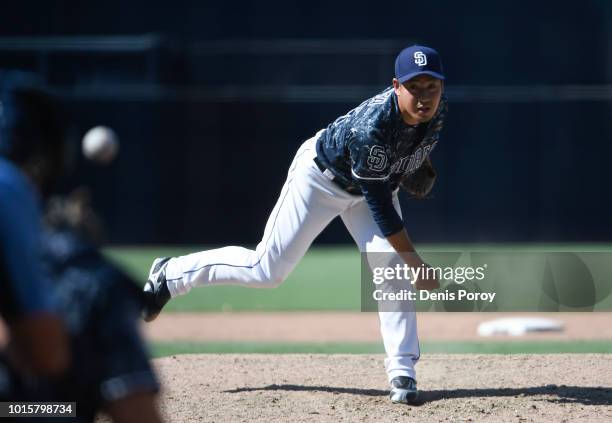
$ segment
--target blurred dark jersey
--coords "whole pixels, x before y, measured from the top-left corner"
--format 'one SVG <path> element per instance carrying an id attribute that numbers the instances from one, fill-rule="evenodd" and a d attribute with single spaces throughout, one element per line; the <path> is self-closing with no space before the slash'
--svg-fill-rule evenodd
<path id="1" fill-rule="evenodd" d="M 138 329 L 140 306 L 140 291 L 132 280 L 105 259 L 94 247 L 83 241 L 75 233 L 68 231 L 52 231 L 44 236 L 44 265 L 55 285 L 58 308 L 65 321 L 71 340 L 72 365 L 66 375 L 60 380 L 51 382 L 20 379 L 12 395 L 20 399 L 77 402 L 77 421 L 93 421 L 95 415 L 106 403 L 124 398 L 135 393 L 158 391 L 158 384 L 148 360 L 148 356 Z"/>

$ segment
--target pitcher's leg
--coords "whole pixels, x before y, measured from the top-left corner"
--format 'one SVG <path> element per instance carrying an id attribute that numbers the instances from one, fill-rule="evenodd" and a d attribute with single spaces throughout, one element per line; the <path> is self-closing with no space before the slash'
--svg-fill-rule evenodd
<path id="1" fill-rule="evenodd" d="M 255 250 L 232 246 L 192 254 L 171 259 L 166 268 L 166 278 L 170 292 L 174 296 L 186 293 L 195 286 L 204 285 L 231 284 L 253 287 L 275 287 L 285 279 L 305 253 L 314 239 L 341 211 L 343 205 L 320 189 L 315 173 L 311 165 L 314 154 L 314 143 L 309 140 L 298 150 L 278 200 L 267 222 L 263 237 Z"/>
<path id="2" fill-rule="evenodd" d="M 400 311 L 379 311 L 381 332 L 387 357 L 384 361 L 389 381 L 398 376 L 408 376 L 416 380 L 415 366 L 420 356 L 420 351 L 417 333 L 416 314 L 412 304 L 403 303 Z M 403 264 L 393 248 L 382 234 L 373 219 L 365 201 L 361 201 L 341 214 L 342 219 L 358 246 L 360 251 L 367 253 L 368 264 L 371 268 L 381 266 L 394 266 L 396 262 Z M 394 195 L 394 206 L 401 216 L 401 211 L 397 195 Z"/>
<path id="3" fill-rule="evenodd" d="M 416 375 L 415 366 L 420 357 L 420 351 L 417 333 L 416 314 L 414 311 L 403 310 L 394 312 L 388 311 L 383 311 L 379 312 L 381 331 L 386 352 L 385 365 L 389 381 L 398 376 L 408 376 L 416 380 Z"/>

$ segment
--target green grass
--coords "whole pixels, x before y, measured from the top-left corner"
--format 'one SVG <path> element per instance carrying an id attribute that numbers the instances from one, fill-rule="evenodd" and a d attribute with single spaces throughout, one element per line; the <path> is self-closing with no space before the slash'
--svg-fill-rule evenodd
<path id="1" fill-rule="evenodd" d="M 201 343 L 179 342 L 164 342 L 151 344 L 151 352 L 154 357 L 160 357 L 179 354 L 195 354 L 202 353 L 223 354 L 232 353 L 243 354 L 252 353 L 275 354 L 302 353 L 337 354 L 354 354 L 383 353 L 384 350 L 381 344 L 375 343 L 283 343 L 271 342 L 267 343 L 247 342 L 211 342 Z"/>
<path id="2" fill-rule="evenodd" d="M 542 354 L 565 353 L 612 353 L 612 342 L 607 340 L 579 341 L 510 341 L 493 341 L 485 342 L 481 341 L 465 342 L 455 342 L 451 341 L 439 342 L 426 342 L 421 345 L 422 353 L 451 353 L 455 354 L 462 353 L 493 354 Z"/>
<path id="3" fill-rule="evenodd" d="M 200 287 L 192 290 L 189 294 L 175 299 L 168 304 L 165 311 L 192 311 L 197 312 L 220 311 L 296 311 L 313 310 L 359 311 L 361 306 L 360 297 L 360 255 L 355 246 L 315 247 L 310 250 L 285 282 L 277 289 L 250 289 L 233 286 Z M 153 258 L 163 256 L 177 256 L 203 250 L 208 247 L 194 246 L 181 248 L 159 247 L 115 247 L 106 250 L 107 255 L 115 261 L 137 280 L 144 282 Z M 429 245 L 418 245 L 419 251 L 443 252 L 462 251 L 484 251 L 491 252 L 522 251 L 546 252 L 553 251 L 612 251 L 612 244 L 443 244 Z"/>
<path id="4" fill-rule="evenodd" d="M 240 311 L 251 310 L 262 311 L 333 310 L 360 310 L 360 255 L 355 247 L 327 247 L 311 249 L 284 283 L 276 289 L 251 289 L 233 286 L 216 286 L 193 289 L 189 294 L 175 299 L 168 304 L 164 311 Z M 152 260 L 156 257 L 181 255 L 200 250 L 196 246 L 191 249 L 149 248 L 123 248 L 107 249 L 107 254 L 137 280 L 145 281 Z"/>
<path id="5" fill-rule="evenodd" d="M 245 342 L 211 342 L 203 343 L 165 342 L 151 344 L 151 352 L 154 357 L 161 357 L 180 354 L 209 353 L 219 354 L 224 353 L 237 353 L 241 354 L 254 353 L 275 354 L 298 353 L 345 354 L 383 354 L 384 350 L 381 343 L 267 343 Z M 471 342 L 461 341 L 426 342 L 421 343 L 421 353 L 426 354 L 436 353 L 459 354 L 529 354 L 562 353 L 612 353 L 612 341 L 490 341 L 486 342 L 476 341 Z"/>

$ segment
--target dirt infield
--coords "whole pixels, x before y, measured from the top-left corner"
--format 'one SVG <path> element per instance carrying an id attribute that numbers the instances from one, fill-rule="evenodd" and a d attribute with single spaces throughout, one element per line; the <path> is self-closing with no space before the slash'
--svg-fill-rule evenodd
<path id="1" fill-rule="evenodd" d="M 381 355 L 183 355 L 161 358 L 154 361 L 164 387 L 160 409 L 168 422 L 301 422 L 408 421 L 431 422 L 463 421 L 486 422 L 610 422 L 612 418 L 612 355 L 583 354 L 579 355 L 427 355 L 417 365 L 419 385 L 424 403 L 419 406 L 393 405 L 388 399 L 388 390 Z"/>
<path id="2" fill-rule="evenodd" d="M 179 341 L 202 342 L 208 341 L 259 342 L 381 342 L 378 317 L 377 313 L 343 312 L 242 312 L 238 313 L 162 313 L 154 323 L 142 325 L 142 331 L 149 341 Z M 477 333 L 477 328 L 480 323 L 488 320 L 513 316 L 531 316 L 549 318 L 561 322 L 564 326 L 563 332 L 539 333 L 531 333 L 521 337 L 514 338 L 499 336 L 486 339 L 559 340 L 612 340 L 612 313 L 601 313 L 418 313 L 417 319 L 419 339 L 423 341 L 457 341 L 484 340 Z M 0 346 L 6 342 L 6 330 L 0 320 Z"/>
<path id="3" fill-rule="evenodd" d="M 241 313 L 162 313 L 155 322 L 144 326 L 145 333 L 148 339 L 155 341 L 219 341 L 296 342 L 381 342 L 378 317 L 377 313 L 341 312 L 281 312 L 263 313 L 243 312 Z M 438 340 L 483 340 L 477 333 L 477 328 L 480 323 L 488 320 L 514 316 L 531 316 L 549 318 L 561 322 L 564 326 L 563 332 L 541 333 L 533 333 L 517 338 L 499 336 L 492 339 L 555 340 L 573 340 L 612 339 L 612 313 L 419 313 L 417 318 L 419 339 L 423 341 Z"/>

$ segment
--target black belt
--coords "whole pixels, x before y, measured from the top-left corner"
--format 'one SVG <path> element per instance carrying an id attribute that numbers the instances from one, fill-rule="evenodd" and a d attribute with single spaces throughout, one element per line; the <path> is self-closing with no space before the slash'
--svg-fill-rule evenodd
<path id="1" fill-rule="evenodd" d="M 342 189 L 348 193 L 352 195 L 360 195 L 362 194 L 360 189 L 351 185 L 345 183 L 345 182 L 334 175 L 333 177 L 329 179 Z M 316 165 L 323 174 L 327 171 L 331 172 L 315 155 L 314 161 Z M 327 177 L 327 173 L 325 176 Z"/>
<path id="2" fill-rule="evenodd" d="M 318 158 L 316 155 L 313 160 L 319 169 L 322 173 L 326 171 L 327 169 Z"/>

